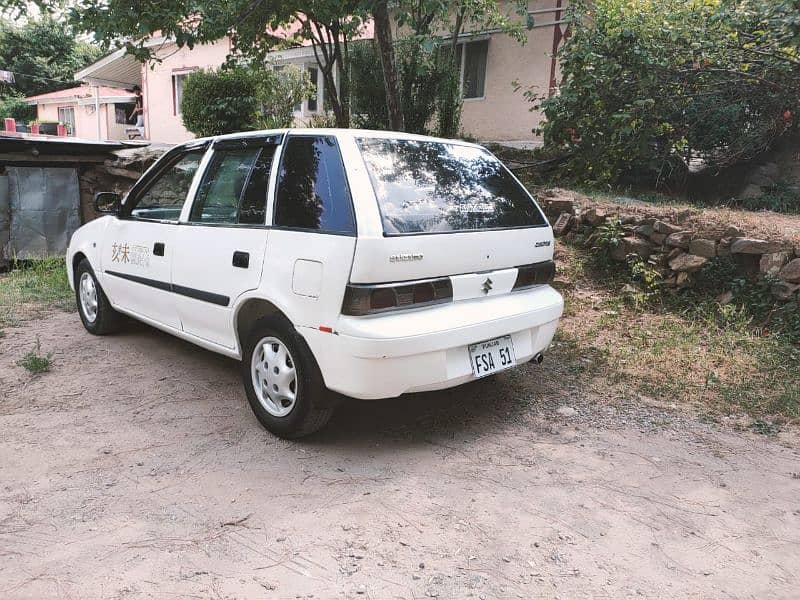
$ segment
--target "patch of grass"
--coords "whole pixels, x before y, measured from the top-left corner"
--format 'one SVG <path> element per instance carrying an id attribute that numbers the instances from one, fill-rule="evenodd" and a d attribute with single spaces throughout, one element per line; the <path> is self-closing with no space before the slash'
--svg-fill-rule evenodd
<path id="1" fill-rule="evenodd" d="M 661 402 L 693 405 L 705 412 L 741 411 L 769 423 L 800 422 L 800 347 L 781 321 L 790 322 L 795 313 L 783 307 L 784 314 L 777 314 L 773 299 L 749 288 L 733 303 L 721 306 L 706 292 L 692 291 L 674 295 L 654 291 L 656 282 L 640 263 L 606 263 L 597 252 L 570 246 L 559 259 L 583 264 L 564 266 L 564 273 L 581 274 L 564 291 L 567 308 L 558 339 L 569 339 L 572 347 L 603 357 L 602 367 L 583 383 L 593 388 L 606 387 L 612 396 L 624 397 L 632 391 Z M 625 290 L 631 285 L 642 291 L 635 294 Z M 757 294 L 758 302 L 746 294 Z"/>
<path id="2" fill-rule="evenodd" d="M 17 363 L 32 374 L 40 374 L 50 371 L 53 363 L 52 356 L 52 352 L 45 355 L 41 354 L 40 342 L 38 336 L 37 338 L 36 345 L 34 349 L 25 354 Z"/>
<path id="3" fill-rule="evenodd" d="M 75 308 L 74 295 L 68 284 L 65 261 L 61 258 L 46 258 L 16 262 L 12 270 L 0 277 L 0 327 L 13 326 L 26 319 L 34 317 L 50 309 L 71 310 Z"/>

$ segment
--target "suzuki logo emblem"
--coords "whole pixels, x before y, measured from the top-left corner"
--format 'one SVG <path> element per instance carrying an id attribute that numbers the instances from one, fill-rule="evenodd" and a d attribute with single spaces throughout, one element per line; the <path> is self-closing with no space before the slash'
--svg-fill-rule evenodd
<path id="1" fill-rule="evenodd" d="M 487 277 L 485 281 L 482 286 L 483 292 L 487 295 L 492 288 L 493 290 L 493 283 L 491 279 Z"/>

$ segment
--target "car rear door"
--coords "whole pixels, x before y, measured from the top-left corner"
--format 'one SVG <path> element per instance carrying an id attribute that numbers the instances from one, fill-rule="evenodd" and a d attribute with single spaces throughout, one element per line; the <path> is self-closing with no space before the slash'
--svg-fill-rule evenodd
<path id="1" fill-rule="evenodd" d="M 179 216 L 191 188 L 206 148 L 201 145 L 188 148 L 184 147 L 169 152 L 136 184 L 127 197 L 120 216 L 109 223 L 102 241 L 101 264 L 105 291 L 113 303 L 120 308 L 144 319 L 180 330 L 180 323 L 171 290 L 170 273 Z"/>
<path id="2" fill-rule="evenodd" d="M 232 312 L 235 299 L 247 291 L 258 287 L 262 274 L 263 261 L 269 233 L 266 223 L 267 196 L 275 152 L 280 136 L 220 139 L 213 145 L 213 152 L 191 203 L 185 209 L 177 232 L 171 278 L 177 312 L 185 332 L 228 348 L 235 348 L 236 339 L 232 324 Z"/>
<path id="3" fill-rule="evenodd" d="M 338 318 L 351 268 L 356 239 L 356 223 L 352 197 L 339 142 L 336 135 L 293 133 L 288 135 L 282 146 L 274 200 L 270 205 L 268 217 L 272 223 L 264 266 L 264 287 L 270 290 L 274 301 L 285 311 L 296 327 L 311 328 L 330 332 Z"/>

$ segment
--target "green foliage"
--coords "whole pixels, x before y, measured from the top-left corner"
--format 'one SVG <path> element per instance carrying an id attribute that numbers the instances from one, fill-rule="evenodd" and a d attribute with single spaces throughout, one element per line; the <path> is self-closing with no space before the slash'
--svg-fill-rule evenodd
<path id="1" fill-rule="evenodd" d="M 5 97 L 0 97 L 0 118 L 4 118 L 9 117 L 14 119 L 19 122 L 25 123 L 32 120 L 36 117 L 36 107 L 27 104 L 23 96 L 19 95 L 15 92 L 13 92 Z"/>
<path id="2" fill-rule="evenodd" d="M 451 137 L 456 134 L 441 129 L 443 107 L 448 106 L 445 92 L 452 97 L 450 83 L 453 78 L 450 69 L 449 57 L 436 46 L 425 42 L 422 38 L 413 36 L 395 41 L 395 56 L 401 80 L 401 98 L 406 132 L 428 134 L 434 133 Z M 352 72 L 351 100 L 353 112 L 353 123 L 358 127 L 372 129 L 389 129 L 389 124 L 384 92 L 384 84 L 379 53 L 373 43 L 364 41 L 354 45 L 350 57 Z M 461 97 L 456 93 L 456 106 L 450 109 L 456 124 L 460 121 Z"/>
<path id="3" fill-rule="evenodd" d="M 254 67 L 240 64 L 226 66 L 217 70 L 199 71 L 192 74 L 185 80 L 181 108 L 183 123 L 192 132 L 199 136 L 210 136 L 240 131 L 287 127 L 292 125 L 292 108 L 313 90 L 305 74 L 292 67 L 277 71 L 262 67 Z"/>
<path id="4" fill-rule="evenodd" d="M 255 71 L 242 67 L 194 72 L 184 82 L 181 112 L 183 124 L 191 132 L 202 137 L 257 129 L 258 100 L 256 96 L 257 78 Z"/>
<path id="5" fill-rule="evenodd" d="M 50 371 L 53 362 L 51 353 L 44 355 L 41 354 L 40 341 L 37 335 L 36 347 L 24 355 L 23 358 L 18 361 L 18 364 L 24 368 L 32 374 L 39 374 Z"/>
<path id="6" fill-rule="evenodd" d="M 601 256 L 608 258 L 612 251 L 621 245 L 625 236 L 625 232 L 621 221 L 617 218 L 610 218 L 602 225 L 597 228 L 591 239 L 594 244 L 593 249 L 598 250 Z"/>
<path id="7" fill-rule="evenodd" d="M 32 19 L 21 25 L 5 20 L 0 20 L 0 63 L 3 69 L 14 71 L 16 82 L 13 86 L 6 84 L 0 84 L 0 97 L 8 97 L 15 93 L 22 96 L 29 96 L 61 89 L 74 85 L 72 74 L 100 57 L 100 50 L 95 46 L 76 39 L 75 32 L 69 27 L 48 17 L 43 17 L 37 20 Z"/>
<path id="8" fill-rule="evenodd" d="M 636 291 L 631 296 L 637 308 L 657 298 L 660 293 L 660 286 L 662 279 L 661 273 L 656 267 L 636 254 L 629 255 L 626 260 L 629 270 L 629 274 L 631 281 L 637 284 Z"/>
<path id="9" fill-rule="evenodd" d="M 268 129 L 290 127 L 293 122 L 293 111 L 295 106 L 305 98 L 316 93 L 316 88 L 310 83 L 308 75 L 299 69 L 290 65 L 278 71 L 267 69 L 257 69 L 258 78 L 256 92 L 259 108 L 257 115 L 258 128 Z"/>
<path id="10" fill-rule="evenodd" d="M 559 53 L 564 81 L 558 94 L 546 99 L 530 91 L 525 94 L 542 110 L 546 119 L 541 130 L 547 146 L 570 155 L 565 167 L 567 175 L 594 182 L 614 182 L 633 177 L 655 184 L 683 180 L 690 162 L 700 160 L 712 167 L 728 166 L 753 157 L 767 149 L 795 123 L 800 105 L 800 66 L 795 25 L 781 28 L 790 21 L 791 10 L 781 14 L 775 7 L 797 6 L 796 0 L 780 0 L 776 3 L 722 0 L 598 0 L 590 5 L 580 0 L 569 5 L 570 35 Z"/>

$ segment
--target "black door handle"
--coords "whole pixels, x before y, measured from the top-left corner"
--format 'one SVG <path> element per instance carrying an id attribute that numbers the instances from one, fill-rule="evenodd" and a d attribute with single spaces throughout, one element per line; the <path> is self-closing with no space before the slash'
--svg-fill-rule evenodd
<path id="1" fill-rule="evenodd" d="M 245 268 L 245 269 L 249 267 L 249 253 L 240 251 L 234 251 L 232 261 L 232 266 L 240 268 Z"/>
<path id="2" fill-rule="evenodd" d="M 153 248 L 153 254 L 156 256 L 162 256 L 163 258 L 165 251 L 165 247 L 164 243 L 160 242 L 155 242 Z"/>

